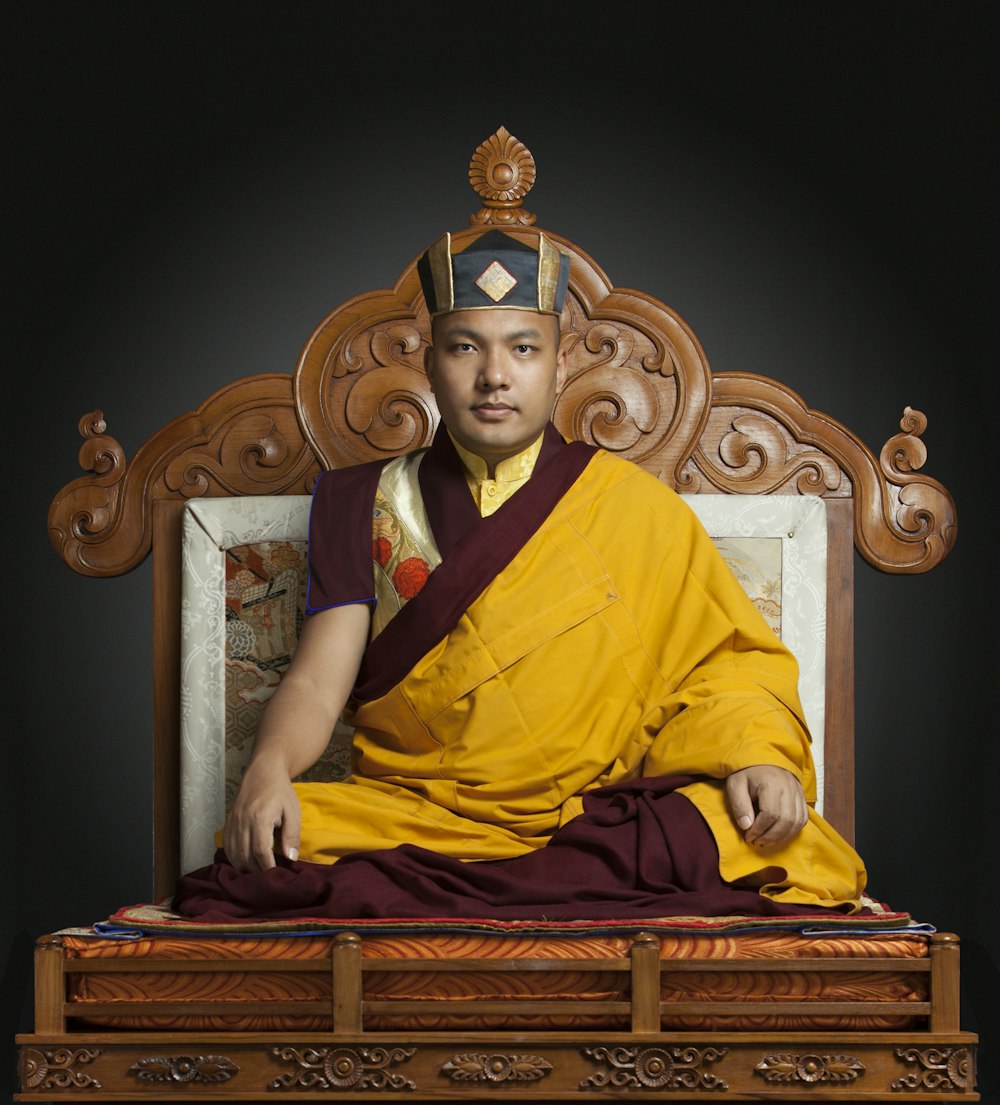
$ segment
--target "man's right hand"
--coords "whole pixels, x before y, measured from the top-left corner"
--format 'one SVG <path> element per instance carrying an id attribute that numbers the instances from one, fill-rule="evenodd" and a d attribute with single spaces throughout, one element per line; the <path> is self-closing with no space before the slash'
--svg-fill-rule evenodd
<path id="1" fill-rule="evenodd" d="M 274 853 L 276 849 L 289 860 L 297 859 L 300 840 L 301 807 L 293 786 L 287 777 L 270 777 L 259 771 L 255 772 L 252 764 L 244 778 L 223 829 L 223 846 L 230 863 L 238 872 L 247 873 L 268 869 L 276 865 Z"/>
<path id="2" fill-rule="evenodd" d="M 223 847 L 233 867 L 240 872 L 255 872 L 275 867 L 275 850 L 290 860 L 297 859 L 300 844 L 301 806 L 291 781 L 314 764 L 321 757 L 354 683 L 367 642 L 371 613 L 369 603 L 353 603 L 330 608 L 306 618 L 293 660 L 262 713 L 250 761 L 223 830 Z"/>

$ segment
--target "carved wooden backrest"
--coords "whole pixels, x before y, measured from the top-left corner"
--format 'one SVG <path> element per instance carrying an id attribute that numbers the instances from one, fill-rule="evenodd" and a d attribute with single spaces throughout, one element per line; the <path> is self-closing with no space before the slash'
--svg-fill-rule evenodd
<path id="1" fill-rule="evenodd" d="M 553 420 L 564 435 L 602 446 L 638 463 L 681 493 L 821 495 L 828 502 L 827 725 L 825 815 L 849 838 L 853 823 L 853 547 L 882 571 L 923 572 L 943 559 L 955 539 L 955 506 L 944 487 L 921 473 L 925 416 L 906 407 L 898 434 L 890 438 L 877 457 L 847 429 L 772 379 L 743 373 L 712 374 L 698 340 L 675 312 L 651 296 L 614 286 L 597 264 L 574 243 L 545 231 L 571 258 L 569 293 L 561 321 L 568 350 L 568 377 L 558 399 Z M 177 869 L 179 563 L 181 507 L 192 496 L 308 494 L 320 470 L 394 455 L 429 444 L 439 417 L 422 368 L 430 328 L 413 260 L 392 287 L 359 295 L 335 309 L 308 338 L 294 375 L 258 375 L 238 380 L 153 435 L 128 463 L 97 410 L 81 420 L 83 477 L 66 486 L 51 504 L 50 533 L 59 555 L 77 572 L 110 576 L 130 569 L 152 550 L 154 571 L 154 769 L 156 776 L 154 823 L 158 891 L 169 892 Z M 459 244 L 489 224 L 521 237 L 536 221 L 522 203 L 536 176 L 534 162 L 525 146 L 501 128 L 473 154 L 469 177 L 483 204 L 468 230 L 452 235 Z"/>

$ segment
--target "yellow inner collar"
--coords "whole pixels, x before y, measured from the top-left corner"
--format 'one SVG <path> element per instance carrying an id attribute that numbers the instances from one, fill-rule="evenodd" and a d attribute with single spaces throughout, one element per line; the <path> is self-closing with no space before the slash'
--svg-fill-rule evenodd
<path id="1" fill-rule="evenodd" d="M 495 470 L 495 476 L 492 480 L 487 477 L 488 465 L 482 458 L 466 449 L 456 441 L 448 431 L 454 446 L 465 467 L 467 483 L 483 518 L 490 515 L 512 496 L 530 478 L 541 450 L 543 435 L 523 451 L 498 463 Z"/>

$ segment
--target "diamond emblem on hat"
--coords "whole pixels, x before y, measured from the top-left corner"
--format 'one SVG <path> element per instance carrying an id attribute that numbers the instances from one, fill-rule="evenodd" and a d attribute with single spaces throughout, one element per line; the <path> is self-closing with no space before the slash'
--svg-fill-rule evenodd
<path id="1" fill-rule="evenodd" d="M 518 282 L 514 276 L 498 261 L 494 260 L 480 275 L 474 283 L 497 304 L 504 298 Z"/>

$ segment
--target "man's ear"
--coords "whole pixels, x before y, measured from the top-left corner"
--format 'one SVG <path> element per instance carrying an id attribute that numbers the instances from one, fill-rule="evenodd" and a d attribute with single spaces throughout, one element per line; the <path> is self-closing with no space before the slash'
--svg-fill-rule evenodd
<path id="1" fill-rule="evenodd" d="M 424 370 L 429 382 L 431 391 L 434 392 L 433 373 L 434 348 L 432 344 L 428 344 L 424 349 L 423 360 L 423 364 Z"/>
<path id="2" fill-rule="evenodd" d="M 568 353 L 569 347 L 573 340 L 573 336 L 565 333 L 560 336 L 559 349 L 557 355 L 556 380 L 556 390 L 557 394 L 561 391 L 565 383 L 568 366 Z"/>

